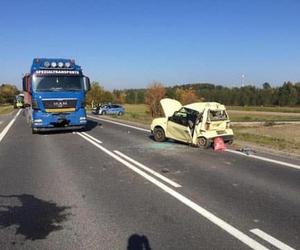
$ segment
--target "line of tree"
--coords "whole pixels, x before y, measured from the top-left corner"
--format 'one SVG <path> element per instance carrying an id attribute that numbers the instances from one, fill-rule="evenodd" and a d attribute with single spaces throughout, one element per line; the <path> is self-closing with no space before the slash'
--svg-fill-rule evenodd
<path id="1" fill-rule="evenodd" d="M 15 96 L 20 93 L 20 92 L 15 85 L 7 84 L 1 84 L 0 87 L 0 104 L 13 104 L 14 102 Z"/>
<path id="2" fill-rule="evenodd" d="M 178 85 L 170 87 L 165 87 L 165 97 L 174 98 L 184 103 L 193 102 L 196 100 L 209 102 L 212 101 L 216 101 L 226 105 L 245 106 L 291 106 L 300 105 L 300 83 L 284 82 L 281 86 L 273 87 L 267 82 L 260 87 L 252 85 L 248 85 L 241 87 L 228 87 L 206 83 L 201 83 Z M 123 98 L 123 103 L 136 104 L 146 103 L 145 95 L 148 89 L 126 89 L 124 90 L 115 90 L 112 92 L 121 94 L 126 98 Z"/>

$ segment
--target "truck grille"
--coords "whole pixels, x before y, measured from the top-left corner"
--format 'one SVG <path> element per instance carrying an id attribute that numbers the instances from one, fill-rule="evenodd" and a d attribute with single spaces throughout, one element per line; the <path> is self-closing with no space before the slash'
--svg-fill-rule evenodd
<path id="1" fill-rule="evenodd" d="M 54 99 L 52 100 L 42 100 L 44 107 L 47 112 L 55 112 L 55 110 L 59 110 L 57 109 L 64 111 L 62 110 L 71 111 L 75 111 L 76 106 L 77 102 L 77 99 Z"/>

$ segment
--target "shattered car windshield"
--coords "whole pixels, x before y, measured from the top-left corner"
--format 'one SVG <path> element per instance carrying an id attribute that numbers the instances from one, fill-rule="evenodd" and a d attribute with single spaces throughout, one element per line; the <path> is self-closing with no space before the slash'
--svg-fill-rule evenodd
<path id="1" fill-rule="evenodd" d="M 228 118 L 227 114 L 226 114 L 225 110 L 210 110 L 209 113 L 209 117 L 210 121 L 218 121 L 227 120 Z"/>

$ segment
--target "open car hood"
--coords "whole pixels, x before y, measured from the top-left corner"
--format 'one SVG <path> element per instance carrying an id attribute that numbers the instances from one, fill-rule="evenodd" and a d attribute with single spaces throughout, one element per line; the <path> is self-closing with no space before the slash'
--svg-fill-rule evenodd
<path id="1" fill-rule="evenodd" d="M 160 103 L 163 109 L 164 113 L 166 117 L 169 117 L 173 115 L 175 111 L 177 111 L 182 108 L 182 107 L 181 103 L 176 100 L 168 98 L 165 98 L 161 100 Z"/>

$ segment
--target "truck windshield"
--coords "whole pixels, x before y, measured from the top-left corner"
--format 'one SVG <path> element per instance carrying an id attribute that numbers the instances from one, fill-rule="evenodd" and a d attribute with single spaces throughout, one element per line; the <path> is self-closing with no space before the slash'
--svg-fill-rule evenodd
<path id="1" fill-rule="evenodd" d="M 83 86 L 83 78 L 79 76 L 33 76 L 32 81 L 33 90 L 36 91 L 77 91 L 82 90 Z"/>
<path id="2" fill-rule="evenodd" d="M 24 97 L 22 96 L 16 96 L 16 101 L 19 102 L 23 102 L 24 101 Z"/>

